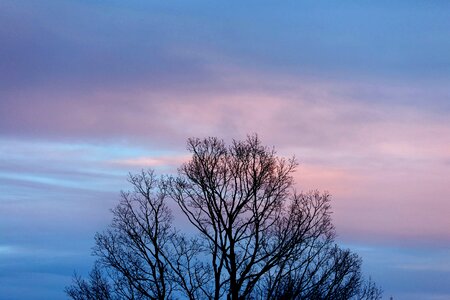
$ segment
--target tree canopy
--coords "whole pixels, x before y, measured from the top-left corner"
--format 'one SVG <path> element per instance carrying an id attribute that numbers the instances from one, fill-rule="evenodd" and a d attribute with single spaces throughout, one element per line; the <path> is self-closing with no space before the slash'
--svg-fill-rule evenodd
<path id="1" fill-rule="evenodd" d="M 330 194 L 315 191 L 297 193 L 293 176 L 298 164 L 294 158 L 287 159 L 278 156 L 274 149 L 263 146 L 257 136 L 253 135 L 242 141 L 234 141 L 228 146 L 219 138 L 189 139 L 187 145 L 193 157 L 180 167 L 177 176 L 158 177 L 152 169 L 128 177 L 133 190 L 122 192 L 120 202 L 113 211 L 114 219 L 107 230 L 96 235 L 93 253 L 98 259 L 88 279 L 75 276 L 72 285 L 66 288 L 67 295 L 74 299 L 231 299 L 381 299 L 381 290 L 370 280 L 365 280 L 361 273 L 361 257 L 347 249 L 340 248 L 335 242 L 335 231 L 331 218 Z M 169 207 L 176 203 L 182 213 L 192 226 L 192 230 L 182 231 L 173 225 L 174 215 Z"/>

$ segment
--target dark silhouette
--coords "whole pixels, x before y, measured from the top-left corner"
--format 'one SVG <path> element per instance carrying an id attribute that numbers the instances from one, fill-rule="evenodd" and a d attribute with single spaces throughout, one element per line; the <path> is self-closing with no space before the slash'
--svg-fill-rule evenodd
<path id="1" fill-rule="evenodd" d="M 218 138 L 188 139 L 188 149 L 192 154 L 192 159 L 181 166 L 177 177 L 157 178 L 152 170 L 128 177 L 134 190 L 122 194 L 121 202 L 113 211 L 114 216 L 112 224 L 106 232 L 97 234 L 94 254 L 98 260 L 88 280 L 75 276 L 73 284 L 65 289 L 72 299 L 251 299 L 381 299 L 381 291 L 372 281 L 363 279 L 361 272 L 361 259 L 349 250 L 340 249 L 334 242 L 335 232 L 330 216 L 330 195 L 318 192 L 298 193 L 293 189 L 294 182 L 292 175 L 297 165 L 295 158 L 287 159 L 278 157 L 273 149 L 262 146 L 256 134 L 243 141 L 235 141 L 228 147 Z M 172 226 L 173 217 L 168 205 L 169 201 L 175 201 L 197 233 L 181 233 Z"/>

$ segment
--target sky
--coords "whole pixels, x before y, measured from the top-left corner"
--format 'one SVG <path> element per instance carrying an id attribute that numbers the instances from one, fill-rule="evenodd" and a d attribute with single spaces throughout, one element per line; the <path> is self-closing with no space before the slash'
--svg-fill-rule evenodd
<path id="1" fill-rule="evenodd" d="M 332 193 L 333 218 L 340 244 L 357 252 L 363 259 L 363 271 L 384 289 L 384 299 L 450 299 L 450 1 L 434 1 L 193 1 L 1 0 L 0 8 L 0 294 L 2 299 L 65 299 L 64 287 L 71 283 L 73 273 L 87 274 L 95 258 L 90 255 L 95 233 L 104 230 L 113 219 L 110 210 L 118 203 L 120 190 L 128 189 L 126 175 L 144 168 L 154 168 L 159 174 L 174 173 L 180 164 L 190 158 L 185 145 L 188 137 L 218 136 L 228 142 L 256 132 L 266 145 L 275 147 L 280 156 L 296 156 L 300 164 L 295 176 L 298 190 L 318 189 Z"/>

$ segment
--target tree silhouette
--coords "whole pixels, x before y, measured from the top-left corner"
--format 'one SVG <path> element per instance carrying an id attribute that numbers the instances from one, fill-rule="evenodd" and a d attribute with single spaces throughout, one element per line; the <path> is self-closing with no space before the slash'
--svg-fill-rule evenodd
<path id="1" fill-rule="evenodd" d="M 275 150 L 263 146 L 257 136 L 253 135 L 242 141 L 235 141 L 228 147 L 218 138 L 188 139 L 188 149 L 192 154 L 192 159 L 179 168 L 178 176 L 157 178 L 152 170 L 128 177 L 134 190 L 122 194 L 121 201 L 113 211 L 113 222 L 107 231 L 97 234 L 94 255 L 99 257 L 88 282 L 75 275 L 73 284 L 65 289 L 71 299 L 231 299 L 380 299 L 381 291 L 371 280 L 364 280 L 361 274 L 361 259 L 354 253 L 339 248 L 334 242 L 335 230 L 331 223 L 330 194 L 316 192 L 296 193 L 292 175 L 297 165 L 295 158 L 287 159 L 277 156 Z M 173 216 L 167 204 L 174 200 L 195 230 L 195 234 L 188 232 L 182 233 L 172 225 Z"/>

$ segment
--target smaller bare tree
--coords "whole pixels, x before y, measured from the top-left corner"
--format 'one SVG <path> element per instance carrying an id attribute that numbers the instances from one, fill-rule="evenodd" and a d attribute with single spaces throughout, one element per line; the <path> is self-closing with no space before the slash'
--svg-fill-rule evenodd
<path id="1" fill-rule="evenodd" d="M 114 217 L 110 229 L 96 235 L 95 240 L 94 255 L 99 258 L 98 264 L 106 270 L 118 297 L 126 299 L 168 299 L 174 290 L 173 275 L 166 258 L 172 239 L 175 233 L 171 225 L 172 215 L 166 203 L 167 189 L 155 176 L 152 170 L 135 175 L 130 174 L 129 181 L 133 185 L 133 190 L 129 192 L 122 192 L 120 204 L 113 210 Z"/>
<path id="2" fill-rule="evenodd" d="M 113 296 L 114 293 L 110 284 L 108 280 L 103 275 L 101 270 L 96 263 L 89 275 L 89 280 L 87 281 L 75 273 L 73 281 L 73 285 L 67 287 L 65 291 L 69 297 L 75 300 L 113 300 L 118 298 Z"/>

